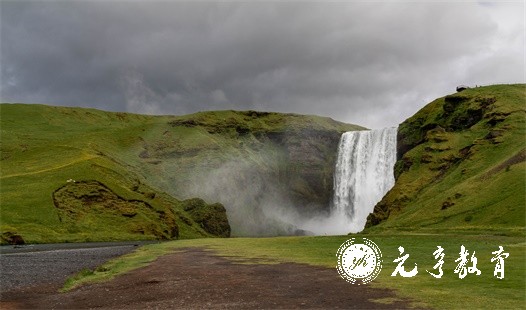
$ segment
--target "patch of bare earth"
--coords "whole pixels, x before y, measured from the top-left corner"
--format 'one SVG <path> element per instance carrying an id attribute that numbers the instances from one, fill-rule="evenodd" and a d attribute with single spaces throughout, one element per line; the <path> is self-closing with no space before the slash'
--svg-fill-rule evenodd
<path id="1" fill-rule="evenodd" d="M 113 309 L 178 308 L 196 309 L 205 308 L 267 309 L 315 308 L 319 309 L 342 308 L 346 309 L 409 308 L 409 302 L 398 299 L 391 290 L 352 285 L 341 279 L 334 268 L 325 268 L 293 263 L 269 264 L 238 264 L 204 249 L 193 248 L 163 256 L 148 266 L 117 277 L 109 282 L 85 286 L 67 293 L 56 293 L 57 286 L 50 286 L 46 288 L 35 288 L 29 291 L 22 290 L 10 292 L 3 305 L 11 308 L 68 309 L 97 308 Z M 393 300 L 390 304 L 374 303 L 374 299 Z"/>

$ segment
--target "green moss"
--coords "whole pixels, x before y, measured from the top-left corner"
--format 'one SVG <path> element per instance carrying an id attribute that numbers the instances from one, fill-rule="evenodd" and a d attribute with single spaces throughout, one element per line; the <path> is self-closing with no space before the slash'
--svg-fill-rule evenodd
<path id="1" fill-rule="evenodd" d="M 57 209 L 60 222 L 67 227 L 70 232 L 89 231 L 91 221 L 107 222 L 112 224 L 103 226 L 112 233 L 118 234 L 122 232 L 130 234 L 141 234 L 148 238 L 161 239 L 173 239 L 179 237 L 179 230 L 175 220 L 175 215 L 172 208 L 163 208 L 158 210 L 149 203 L 142 200 L 128 200 L 118 195 L 102 183 L 94 180 L 87 181 L 72 181 L 54 191 L 53 196 L 54 205 Z M 147 192 L 146 198 L 151 198 L 151 194 Z"/>
<path id="2" fill-rule="evenodd" d="M 189 199 L 182 202 L 184 209 L 196 223 L 200 225 L 203 230 L 213 235 L 221 237 L 230 237 L 231 229 L 229 224 L 224 206 L 220 203 L 208 204 L 203 200 L 198 198 L 192 198 L 194 199 Z"/>

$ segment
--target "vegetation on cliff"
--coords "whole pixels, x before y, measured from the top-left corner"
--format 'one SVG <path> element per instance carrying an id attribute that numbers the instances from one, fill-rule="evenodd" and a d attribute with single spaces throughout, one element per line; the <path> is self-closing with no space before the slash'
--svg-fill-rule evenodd
<path id="1" fill-rule="evenodd" d="M 454 231 L 465 232 L 493 231 L 508 234 L 524 234 L 526 225 L 526 189 L 525 185 L 526 151 L 526 108 L 525 104 L 526 88 L 524 84 L 516 85 L 498 85 L 473 88 L 437 99 L 426 106 L 399 126 L 397 154 L 398 160 L 395 166 L 396 185 L 376 206 L 373 214 L 369 216 L 368 221 L 369 231 L 396 230 Z"/>

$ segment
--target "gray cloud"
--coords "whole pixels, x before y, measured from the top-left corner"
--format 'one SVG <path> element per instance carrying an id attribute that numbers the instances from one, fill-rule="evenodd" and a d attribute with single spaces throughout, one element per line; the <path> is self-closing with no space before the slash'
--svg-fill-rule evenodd
<path id="1" fill-rule="evenodd" d="M 1 1 L 1 99 L 5 102 L 36 102 L 76 106 L 88 106 L 109 110 L 156 114 L 184 114 L 202 110 L 235 109 L 253 109 L 323 115 L 373 128 L 396 125 L 434 98 L 452 92 L 457 84 L 485 84 L 525 82 L 524 46 L 525 40 L 524 1 L 501 3 L 455 2 L 340 2 L 336 3 L 258 2 L 129 2 L 111 1 L 54 2 Z"/>

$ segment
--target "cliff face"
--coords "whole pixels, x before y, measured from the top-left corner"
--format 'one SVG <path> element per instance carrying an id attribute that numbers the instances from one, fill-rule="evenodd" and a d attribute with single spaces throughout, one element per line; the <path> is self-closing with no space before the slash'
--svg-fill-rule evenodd
<path id="1" fill-rule="evenodd" d="M 339 140 L 342 133 L 348 130 L 334 129 L 310 129 L 294 131 L 290 132 L 288 138 L 283 145 L 285 149 L 287 157 L 287 167 L 281 174 L 281 182 L 288 188 L 295 205 L 301 208 L 307 208 L 328 209 L 332 200 L 333 182 L 333 178 Z M 355 128 L 349 128 L 355 130 Z"/>
<path id="2" fill-rule="evenodd" d="M 303 234 L 289 222 L 290 218 L 298 218 L 328 211 L 332 197 L 334 167 L 339 139 L 343 132 L 362 128 L 357 126 L 340 123 L 328 118 L 309 116 L 249 111 L 220 111 L 199 113 L 168 120 L 167 125 L 151 129 L 142 140 L 142 149 L 137 151 L 137 163 L 151 182 L 174 196 L 183 198 L 201 197 L 208 201 L 220 201 L 225 207 L 235 235 L 246 235 Z"/>
<path id="3" fill-rule="evenodd" d="M 524 173 L 526 148 L 525 131 L 525 85 L 497 85 L 470 89 L 435 100 L 400 125 L 398 130 L 397 161 L 395 168 L 396 185 L 378 204 L 368 219 L 370 230 L 392 229 L 405 230 L 421 229 L 438 230 L 446 228 L 460 231 L 490 229 L 510 231 L 520 230 L 525 225 L 525 177 Z"/>

